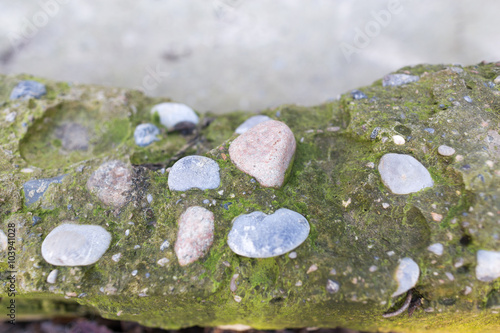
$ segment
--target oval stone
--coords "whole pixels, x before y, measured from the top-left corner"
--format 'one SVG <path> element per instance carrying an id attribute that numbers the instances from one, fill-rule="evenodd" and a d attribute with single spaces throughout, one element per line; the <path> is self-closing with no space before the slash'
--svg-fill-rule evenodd
<path id="1" fill-rule="evenodd" d="M 173 130 L 177 124 L 184 122 L 189 122 L 194 124 L 198 124 L 199 119 L 196 113 L 188 106 L 184 104 L 167 102 L 155 105 L 151 110 L 151 114 L 158 113 L 160 119 L 160 123 L 164 126 L 169 130 Z"/>
<path id="2" fill-rule="evenodd" d="M 263 115 L 257 115 L 251 117 L 242 123 L 235 131 L 235 133 L 239 134 L 243 134 L 251 128 L 261 123 L 266 121 L 271 120 L 271 118 L 267 116 Z"/>
<path id="3" fill-rule="evenodd" d="M 196 261 L 206 254 L 213 242 L 214 236 L 214 214 L 205 208 L 197 206 L 193 206 L 188 208 L 180 217 L 178 222 L 179 228 L 176 242 L 174 247 L 180 265 L 184 266 Z"/>
<path id="4" fill-rule="evenodd" d="M 417 192 L 425 188 L 434 186 L 434 184 L 430 174 L 426 168 L 417 160 L 410 155 L 389 153 L 384 155 L 381 159 L 378 168 L 384 185 L 388 187 L 393 194 L 407 194 Z"/>
<path id="5" fill-rule="evenodd" d="M 132 188 L 132 174 L 125 163 L 117 160 L 113 160 L 102 164 L 90 177 L 87 182 L 87 189 L 90 191 L 95 193 L 104 204 L 117 208 L 122 207 L 127 201 L 127 194 Z"/>
<path id="6" fill-rule="evenodd" d="M 44 84 L 34 81 L 30 80 L 26 80 L 20 82 L 15 86 L 10 95 L 10 99 L 13 100 L 17 99 L 21 99 L 25 100 L 31 98 L 35 98 L 37 99 L 46 94 L 46 88 Z"/>
<path id="7" fill-rule="evenodd" d="M 285 208 L 280 208 L 274 214 L 268 215 L 260 211 L 256 211 L 249 214 L 240 215 L 234 219 L 232 228 L 228 236 L 228 244 L 232 251 L 239 255 L 252 258 L 265 258 L 278 256 L 286 253 L 294 249 L 304 242 L 308 236 L 310 229 L 309 224 L 305 217 L 296 212 Z"/>
<path id="8" fill-rule="evenodd" d="M 293 133 L 287 125 L 281 122 L 273 120 L 268 120 L 253 127 L 237 138 L 232 142 L 229 148 L 229 154 L 232 161 L 238 169 L 254 177 L 264 187 L 280 187 L 284 184 L 286 171 L 291 167 L 296 147 L 296 142 Z"/>
<path id="9" fill-rule="evenodd" d="M 500 278 L 500 252 L 496 251 L 478 250 L 477 255 L 476 278 L 481 281 L 485 282 L 489 282 Z"/>
<path id="10" fill-rule="evenodd" d="M 111 234 L 101 227 L 96 225 L 86 225 L 62 224 L 51 231 L 45 239 L 42 244 L 41 250 L 43 258 L 50 264 L 58 266 L 84 266 L 93 264 L 99 260 L 109 247 L 111 240 Z"/>
<path id="11" fill-rule="evenodd" d="M 171 191 L 186 191 L 193 188 L 197 188 L 202 190 L 219 188 L 220 182 L 219 165 L 213 160 L 207 157 L 201 156 L 193 155 L 191 156 L 186 156 L 175 163 L 171 168 L 168 179 L 168 186 Z"/>
<path id="12" fill-rule="evenodd" d="M 145 147 L 149 145 L 155 141 L 159 141 L 160 140 L 156 137 L 160 134 L 160 131 L 155 125 L 148 123 L 144 124 L 141 124 L 137 126 L 134 132 L 134 139 L 136 144 L 141 147 Z"/>
<path id="13" fill-rule="evenodd" d="M 395 281 L 398 283 L 398 287 L 396 291 L 392 295 L 392 297 L 398 296 L 406 292 L 415 286 L 418 281 L 419 276 L 420 272 L 419 267 L 413 259 L 406 257 L 401 260 L 395 272 L 394 277 Z"/>

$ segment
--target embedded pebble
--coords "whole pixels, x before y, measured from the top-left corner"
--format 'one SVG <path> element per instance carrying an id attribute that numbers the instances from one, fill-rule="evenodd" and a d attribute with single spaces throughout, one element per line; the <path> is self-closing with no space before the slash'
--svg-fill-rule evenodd
<path id="1" fill-rule="evenodd" d="M 161 140 L 156 136 L 160 135 L 160 131 L 155 125 L 148 123 L 144 124 L 141 124 L 137 126 L 134 132 L 134 139 L 136 144 L 141 147 L 145 147 L 151 144 L 156 141 Z"/>
<path id="2" fill-rule="evenodd" d="M 427 251 L 428 250 L 433 253 L 439 256 L 443 255 L 444 247 L 441 243 L 435 243 L 427 247 Z"/>
<path id="3" fill-rule="evenodd" d="M 138 272 L 138 270 L 133 270 L 131 273 L 132 276 L 136 276 Z"/>
<path id="4" fill-rule="evenodd" d="M 151 194 L 147 194 L 146 198 L 148 203 L 151 204 L 153 200 L 153 196 Z"/>
<path id="5" fill-rule="evenodd" d="M 109 247 L 111 240 L 111 234 L 101 227 L 96 225 L 88 225 L 62 224 L 51 231 L 42 243 L 41 252 L 44 259 L 50 264 L 58 266 L 84 266 L 93 264 L 99 260 Z"/>
<path id="6" fill-rule="evenodd" d="M 166 240 L 161 244 L 160 249 L 162 251 L 164 251 L 166 249 L 170 246 L 170 242 L 167 240 Z"/>
<path id="7" fill-rule="evenodd" d="M 351 92 L 351 96 L 356 100 L 362 99 L 366 99 L 367 97 L 367 95 L 361 91 L 359 90 L 352 90 Z"/>
<path id="8" fill-rule="evenodd" d="M 382 84 L 383 84 L 383 87 L 392 86 L 398 86 L 418 81 L 419 80 L 419 76 L 403 74 L 390 74 L 385 76 L 384 76 Z"/>
<path id="9" fill-rule="evenodd" d="M 213 160 L 207 157 L 195 155 L 191 156 L 187 156 L 182 158 L 173 165 L 170 171 L 168 179 L 168 186 L 171 191 L 186 191 L 193 188 L 197 188 L 201 190 L 214 189 L 220 186 L 220 182 L 219 165 Z"/>
<path id="10" fill-rule="evenodd" d="M 2 251 L 6 251 L 8 247 L 8 239 L 5 233 L 1 230 L 0 231 L 0 248 Z"/>
<path id="11" fill-rule="evenodd" d="M 381 159 L 378 168 L 384 185 L 388 187 L 391 192 L 395 194 L 407 194 L 417 192 L 425 188 L 434 186 L 434 184 L 429 172 L 422 164 L 410 155 L 389 153 L 384 155 Z"/>
<path id="12" fill-rule="evenodd" d="M 472 100 L 470 96 L 464 96 L 464 100 L 470 103 L 472 103 Z"/>
<path id="13" fill-rule="evenodd" d="M 163 267 L 168 263 L 169 263 L 170 260 L 169 259 L 164 257 L 164 258 L 159 259 L 157 262 L 158 265 L 162 267 Z"/>
<path id="14" fill-rule="evenodd" d="M 241 215 L 234 219 L 232 228 L 229 233 L 227 242 L 232 251 L 242 256 L 254 258 L 265 258 L 277 256 L 284 254 L 294 249 L 304 242 L 308 236 L 310 229 L 308 221 L 301 215 L 296 212 L 285 208 L 280 208 L 274 214 L 268 215 L 262 212 L 256 211 L 249 214 Z"/>
<path id="15" fill-rule="evenodd" d="M 118 253 L 114 255 L 110 258 L 115 262 L 119 262 L 120 258 L 121 260 L 122 254 L 120 253 Z"/>
<path id="16" fill-rule="evenodd" d="M 308 274 L 317 270 L 318 268 L 316 264 L 314 264 L 310 266 L 306 273 L 307 274 Z"/>
<path id="17" fill-rule="evenodd" d="M 242 123 L 235 131 L 235 133 L 239 134 L 243 134 L 251 128 L 261 123 L 266 121 L 271 120 L 271 118 L 267 116 L 263 115 L 257 115 L 251 117 Z"/>
<path id="18" fill-rule="evenodd" d="M 231 280 L 230 283 L 230 289 L 233 293 L 234 292 L 237 290 L 237 286 L 236 282 L 237 278 L 238 280 L 239 274 L 238 275 L 237 273 L 233 275 Z"/>
<path id="19" fill-rule="evenodd" d="M 199 119 L 196 113 L 188 106 L 184 104 L 167 102 L 155 105 L 151 110 L 151 114 L 158 113 L 160 119 L 160 123 L 164 126 L 169 130 L 175 129 L 173 128 L 180 123 L 191 123 L 195 125 L 199 123 Z"/>
<path id="20" fill-rule="evenodd" d="M 273 120 L 270 120 L 257 125 L 235 139 L 231 144 L 229 148 L 229 154 L 232 161 L 238 169 L 254 177 L 264 187 L 281 187 L 285 180 L 285 173 L 291 167 L 296 147 L 296 143 L 293 133 L 287 125 L 281 122 Z"/>
<path id="21" fill-rule="evenodd" d="M 239 303 L 240 301 L 241 303 L 242 299 L 240 296 L 236 295 L 235 294 L 234 299 L 235 301 Z"/>
<path id="22" fill-rule="evenodd" d="M 7 114 L 5 118 L 5 121 L 8 122 L 14 122 L 16 118 L 17 114 L 16 112 L 12 112 L 8 114 Z"/>
<path id="23" fill-rule="evenodd" d="M 493 82 L 496 84 L 500 84 L 500 75 L 496 77 Z"/>
<path id="24" fill-rule="evenodd" d="M 62 183 L 63 178 L 67 175 L 62 175 L 56 177 L 44 179 L 31 180 L 23 184 L 25 203 L 28 207 L 39 200 L 44 194 L 47 190 L 49 185 L 53 183 Z"/>
<path id="25" fill-rule="evenodd" d="M 56 281 L 59 271 L 56 269 L 55 269 L 51 271 L 47 277 L 47 283 L 54 284 L 56 283 Z"/>
<path id="26" fill-rule="evenodd" d="M 398 135 L 394 135 L 392 138 L 394 143 L 397 145 L 403 145 L 405 144 L 405 140 L 402 136 Z"/>
<path id="27" fill-rule="evenodd" d="M 90 192 L 94 192 L 103 203 L 114 208 L 119 208 L 126 204 L 127 200 L 127 193 L 132 190 L 132 173 L 124 162 L 114 160 L 102 164 L 90 177 L 87 182 L 87 188 Z"/>
<path id="28" fill-rule="evenodd" d="M 396 291 L 392 295 L 392 297 L 398 296 L 406 292 L 415 286 L 418 281 L 419 276 L 420 272 L 419 267 L 415 261 L 410 258 L 406 257 L 401 260 L 395 272 L 394 277 L 395 281 L 398 283 L 398 287 Z"/>
<path id="29" fill-rule="evenodd" d="M 369 267 L 369 271 L 372 272 L 374 272 L 378 270 L 378 267 L 374 265 L 373 265 Z"/>
<path id="30" fill-rule="evenodd" d="M 476 278 L 481 281 L 485 282 L 489 282 L 498 279 L 500 276 L 500 251 L 496 251 L 478 250 L 477 253 Z"/>
<path id="31" fill-rule="evenodd" d="M 37 99 L 46 94 L 46 88 L 44 84 L 35 81 L 29 80 L 25 80 L 27 81 L 22 81 L 17 84 L 12 91 L 10 95 L 10 99 L 13 100 L 17 99 L 21 99 L 25 100 L 31 98 L 35 98 Z"/>
<path id="32" fill-rule="evenodd" d="M 191 206 L 179 217 L 179 228 L 177 238 L 175 245 L 175 249 L 180 265 L 184 266 L 196 261 L 207 253 L 213 242 L 214 236 L 214 214 L 205 208 L 197 206 Z"/>
<path id="33" fill-rule="evenodd" d="M 340 285 L 336 282 L 332 280 L 328 279 L 327 282 L 326 286 L 326 290 L 330 293 L 337 293 L 340 289 Z"/>
<path id="34" fill-rule="evenodd" d="M 291 251 L 293 252 L 290 252 L 288 256 L 290 259 L 294 259 L 297 258 L 297 253 L 295 251 Z"/>
<path id="35" fill-rule="evenodd" d="M 438 147 L 438 153 L 443 156 L 451 156 L 455 154 L 455 149 L 454 149 L 451 147 L 444 145 L 442 145 Z"/>

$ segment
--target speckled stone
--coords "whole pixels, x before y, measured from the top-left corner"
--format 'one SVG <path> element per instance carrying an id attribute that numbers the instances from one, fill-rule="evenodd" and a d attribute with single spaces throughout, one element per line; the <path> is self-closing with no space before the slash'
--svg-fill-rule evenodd
<path id="1" fill-rule="evenodd" d="M 427 247 L 428 250 L 433 253 L 439 256 L 443 255 L 444 247 L 441 243 L 434 243 Z"/>
<path id="2" fill-rule="evenodd" d="M 398 287 L 396 291 L 392 295 L 392 297 L 398 296 L 406 292 L 415 286 L 418 281 L 419 276 L 420 272 L 419 267 L 413 259 L 406 257 L 401 260 L 395 272 L 394 277 L 395 281 L 398 283 Z"/>
<path id="3" fill-rule="evenodd" d="M 305 217 L 291 210 L 284 208 L 277 210 L 274 214 L 268 215 L 262 212 L 256 211 L 249 214 L 241 215 L 234 219 L 232 228 L 229 233 L 227 242 L 232 251 L 239 255 L 254 258 L 267 258 L 282 255 L 296 248 L 306 240 L 309 234 L 310 228 L 309 224 Z"/>
<path id="4" fill-rule="evenodd" d="M 500 278 L 500 251 L 496 251 L 478 250 L 477 253 L 476 278 L 481 281 L 485 282 L 489 282 Z"/>
<path id="5" fill-rule="evenodd" d="M 187 209 L 180 217 L 178 222 L 179 228 L 175 245 L 175 251 L 180 265 L 185 266 L 194 262 L 206 254 L 213 242 L 214 236 L 214 214 L 205 208 L 197 206 L 192 206 Z"/>
<path id="6" fill-rule="evenodd" d="M 264 187 L 274 187 L 278 188 L 282 186 L 285 180 L 285 174 L 287 170 L 291 166 L 295 152 L 296 146 L 294 135 L 288 126 L 280 121 L 270 120 L 259 124 L 252 128 L 234 140 L 229 147 L 229 154 L 232 161 L 238 169 L 254 177 Z"/>
<path id="7" fill-rule="evenodd" d="M 383 81 L 382 83 L 384 87 L 391 86 L 398 86 L 418 81 L 419 80 L 419 76 L 403 74 L 390 74 L 385 76 L 384 75 Z"/>
<path id="8" fill-rule="evenodd" d="M 30 206 L 39 200 L 44 194 L 47 190 L 49 185 L 55 183 L 62 183 L 63 178 L 67 175 L 56 176 L 58 177 L 49 178 L 45 179 L 31 180 L 23 184 L 25 203 L 28 206 Z"/>
<path id="9" fill-rule="evenodd" d="M 100 200 L 106 205 L 118 208 L 122 207 L 127 201 L 127 194 L 132 188 L 132 174 L 128 167 L 122 161 L 114 160 L 102 164 L 90 177 L 87 182 L 87 189 L 91 192 L 95 193 Z"/>
<path id="10" fill-rule="evenodd" d="M 188 106 L 184 104 L 167 102 L 155 105 L 151 110 L 151 114 L 159 113 L 158 114 L 160 118 L 160 123 L 164 126 L 169 130 L 173 130 L 177 124 L 181 123 L 186 122 L 192 123 L 196 125 L 199 121 L 197 114 Z"/>
<path id="11" fill-rule="evenodd" d="M 442 145 L 438 147 L 438 153 L 443 156 L 451 156 L 455 154 L 455 149 L 454 149 L 451 147 L 444 145 Z"/>
<path id="12" fill-rule="evenodd" d="M 10 95 L 11 100 L 21 99 L 25 100 L 31 98 L 37 98 L 37 99 L 46 94 L 46 88 L 44 84 L 35 81 L 27 80 L 26 81 L 22 81 L 17 84 L 12 91 Z"/>
<path id="13" fill-rule="evenodd" d="M 239 134 L 243 134 L 251 128 L 261 123 L 266 121 L 271 120 L 271 118 L 267 116 L 263 115 L 257 115 L 251 117 L 241 124 L 235 131 L 235 133 Z"/>
<path id="14" fill-rule="evenodd" d="M 326 286 L 326 290 L 330 293 L 337 293 L 340 289 L 340 284 L 332 280 L 328 279 L 327 282 Z"/>
<path id="15" fill-rule="evenodd" d="M 41 252 L 44 259 L 50 264 L 58 266 L 85 266 L 93 264 L 99 260 L 109 247 L 111 240 L 111 234 L 99 226 L 91 225 L 62 224 L 51 231 L 42 243 Z"/>
<path id="16" fill-rule="evenodd" d="M 171 169 L 168 178 L 168 186 L 171 191 L 186 191 L 193 188 L 197 188 L 203 190 L 210 189 L 214 189 L 220 186 L 220 182 L 219 165 L 213 160 L 207 157 L 195 155 L 191 156 L 187 156 L 181 159 L 174 164 Z"/>
<path id="17" fill-rule="evenodd" d="M 137 126 L 134 132 L 134 139 L 136 144 L 141 147 L 145 147 L 151 144 L 156 141 L 160 141 L 157 137 L 160 133 L 160 131 L 155 125 L 148 123 L 144 124 L 141 124 Z"/>
<path id="18" fill-rule="evenodd" d="M 434 186 L 434 184 L 429 172 L 422 164 L 410 155 L 389 153 L 384 155 L 381 159 L 378 167 L 383 183 L 395 194 L 407 194 L 417 192 L 425 188 Z"/>

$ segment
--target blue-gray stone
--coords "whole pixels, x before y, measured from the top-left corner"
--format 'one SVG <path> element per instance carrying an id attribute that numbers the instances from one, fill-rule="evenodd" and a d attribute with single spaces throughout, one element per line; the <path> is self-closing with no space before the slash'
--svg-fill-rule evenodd
<path id="1" fill-rule="evenodd" d="M 63 175 L 55 177 L 46 179 L 31 180 L 23 184 L 24 191 L 25 203 L 28 207 L 38 201 L 44 194 L 48 188 L 49 185 L 53 183 L 62 183 L 62 179 L 67 175 Z"/>
<path id="2" fill-rule="evenodd" d="M 171 191 L 186 191 L 193 188 L 197 188 L 202 190 L 219 188 L 220 182 L 219 165 L 213 160 L 207 157 L 194 155 L 192 156 L 186 156 L 175 163 L 171 168 L 168 179 L 168 186 Z"/>
<path id="3" fill-rule="evenodd" d="M 384 77 L 382 82 L 384 87 L 389 86 L 398 86 L 418 81 L 419 80 L 419 76 L 403 74 L 389 74 Z"/>
<path id="4" fill-rule="evenodd" d="M 278 256 L 286 253 L 296 248 L 306 240 L 309 234 L 310 228 L 309 224 L 305 217 L 291 210 L 284 208 L 277 210 L 274 214 L 268 215 L 262 212 L 258 211 L 247 214 L 241 215 L 234 219 L 232 228 L 228 236 L 228 244 L 232 251 L 239 255 L 254 258 L 265 258 Z"/>
<path id="5" fill-rule="evenodd" d="M 366 99 L 367 97 L 368 96 L 361 91 L 359 90 L 352 90 L 351 93 L 352 97 L 356 100 L 362 99 Z"/>
<path id="6" fill-rule="evenodd" d="M 470 96 L 464 96 L 464 100 L 465 100 L 470 103 L 472 103 L 472 100 Z"/>
<path id="7" fill-rule="evenodd" d="M 21 99 L 38 98 L 46 94 L 46 90 L 45 85 L 35 81 L 28 80 L 22 81 L 17 84 L 12 91 L 10 97 L 11 100 Z"/>
<path id="8" fill-rule="evenodd" d="M 251 117 L 241 124 L 235 131 L 235 133 L 239 134 L 243 134 L 251 128 L 265 121 L 271 120 L 271 118 L 267 116 L 263 115 L 257 115 Z"/>
<path id="9" fill-rule="evenodd" d="M 159 141 L 158 137 L 156 136 L 160 134 L 160 131 L 155 125 L 148 123 L 144 124 L 141 124 L 137 126 L 134 132 L 134 136 L 135 142 L 138 146 L 145 147 L 149 145 L 155 141 Z"/>

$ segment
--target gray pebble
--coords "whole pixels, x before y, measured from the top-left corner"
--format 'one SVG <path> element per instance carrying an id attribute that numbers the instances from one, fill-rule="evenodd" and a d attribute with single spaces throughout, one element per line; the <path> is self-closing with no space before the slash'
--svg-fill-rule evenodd
<path id="1" fill-rule="evenodd" d="M 46 94 L 46 86 L 41 83 L 35 81 L 27 80 L 26 81 L 22 81 L 17 84 L 12 91 L 10 95 L 10 99 L 13 100 L 17 99 L 21 99 L 25 100 L 31 98 L 37 98 L 37 99 Z"/>
<path id="2" fill-rule="evenodd" d="M 147 201 L 150 205 L 151 204 L 153 200 L 153 196 L 151 194 L 147 194 L 146 199 L 147 197 Z"/>
<path id="3" fill-rule="evenodd" d="M 367 98 L 367 95 L 362 92 L 363 91 L 357 90 L 352 90 L 351 92 L 351 96 L 356 100 L 365 99 Z"/>
<path id="4" fill-rule="evenodd" d="M 265 121 L 271 120 L 271 118 L 267 116 L 263 115 L 257 115 L 251 117 L 241 124 L 235 131 L 235 133 L 239 134 L 243 134 L 244 133 L 251 128 Z"/>
<path id="5" fill-rule="evenodd" d="M 451 156 L 455 154 L 455 149 L 454 149 L 451 147 L 444 145 L 442 145 L 438 147 L 438 153 L 443 156 Z"/>
<path id="6" fill-rule="evenodd" d="M 219 165 L 212 159 L 202 156 L 192 155 L 194 156 L 186 156 L 175 163 L 171 168 L 168 179 L 168 186 L 171 191 L 186 191 L 193 188 L 197 188 L 203 190 L 210 189 L 214 189 L 220 186 Z"/>
<path id="7" fill-rule="evenodd" d="M 170 246 L 170 242 L 167 240 L 166 240 L 161 244 L 160 249 L 162 251 L 164 251 L 166 249 Z"/>
<path id="8" fill-rule="evenodd" d="M 67 175 L 56 176 L 58 177 L 49 178 L 45 179 L 31 180 L 23 184 L 25 203 L 28 206 L 30 206 L 39 200 L 44 194 L 48 188 L 49 185 L 53 183 L 62 183 L 63 178 Z"/>
<path id="9" fill-rule="evenodd" d="M 176 103 L 162 103 L 156 105 L 151 109 L 151 113 L 153 114 L 157 113 L 160 119 L 160 123 L 168 129 L 173 130 L 177 124 L 184 122 L 190 122 L 188 123 L 198 124 L 199 119 L 195 112 L 188 106 L 184 104 Z"/>
<path id="10" fill-rule="evenodd" d="M 301 215 L 296 212 L 285 208 L 280 208 L 273 214 L 269 215 L 258 211 L 247 214 L 241 215 L 234 219 L 232 228 L 228 236 L 228 244 L 232 251 L 242 256 L 254 258 L 265 258 L 277 256 L 284 254 L 294 249 L 304 242 L 308 236 L 310 229 L 308 221 Z"/>
<path id="11" fill-rule="evenodd" d="M 481 281 L 486 282 L 494 281 L 500 277 L 500 251 L 496 251 L 478 250 L 477 253 L 476 278 Z"/>
<path id="12" fill-rule="evenodd" d="M 384 155 L 381 159 L 378 167 L 383 183 L 395 194 L 407 194 L 417 192 L 425 188 L 434 186 L 434 184 L 429 172 L 422 164 L 410 155 L 389 153 Z"/>
<path id="13" fill-rule="evenodd" d="M 472 100 L 470 96 L 464 96 L 464 100 L 470 103 L 472 103 Z"/>
<path id="14" fill-rule="evenodd" d="M 160 135 L 160 131 L 155 125 L 148 123 L 144 124 L 141 124 L 137 126 L 134 132 L 134 139 L 136 144 L 141 147 L 145 147 L 151 144 L 156 141 L 159 141 L 158 135 Z"/>
<path id="15" fill-rule="evenodd" d="M 84 266 L 93 264 L 99 260 L 109 247 L 111 240 L 111 234 L 101 227 L 96 225 L 86 225 L 62 224 L 51 231 L 42 243 L 41 252 L 44 259 L 50 264 L 58 266 Z"/>
<path id="16" fill-rule="evenodd" d="M 332 280 L 328 279 L 326 286 L 326 290 L 330 293 L 337 293 L 340 289 L 340 284 Z"/>
<path id="17" fill-rule="evenodd" d="M 419 76 L 403 74 L 390 74 L 383 77 L 383 87 L 392 86 L 398 86 L 418 81 L 419 80 Z"/>
<path id="18" fill-rule="evenodd" d="M 58 274 L 59 271 L 56 269 L 55 269 L 51 271 L 47 277 L 47 282 L 51 284 L 55 284 Z"/>

